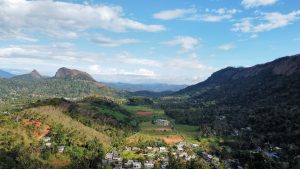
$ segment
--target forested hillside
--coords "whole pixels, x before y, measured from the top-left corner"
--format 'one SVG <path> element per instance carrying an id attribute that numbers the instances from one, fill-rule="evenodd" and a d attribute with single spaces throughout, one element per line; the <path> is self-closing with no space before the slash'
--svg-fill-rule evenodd
<path id="1" fill-rule="evenodd" d="M 205 81 L 182 90 L 170 97 L 161 98 L 161 105 L 165 108 L 166 114 L 174 118 L 179 123 L 199 125 L 202 131 L 207 131 L 201 135 L 229 136 L 236 132 L 241 133 L 248 130 L 248 135 L 242 140 L 250 142 L 244 145 L 243 149 L 255 149 L 256 146 L 263 147 L 267 145 L 276 145 L 282 148 L 285 153 L 281 158 L 286 160 L 290 160 L 299 153 L 300 147 L 300 115 L 300 55 L 296 55 L 278 59 L 272 62 L 247 68 L 226 68 L 215 73 Z"/>

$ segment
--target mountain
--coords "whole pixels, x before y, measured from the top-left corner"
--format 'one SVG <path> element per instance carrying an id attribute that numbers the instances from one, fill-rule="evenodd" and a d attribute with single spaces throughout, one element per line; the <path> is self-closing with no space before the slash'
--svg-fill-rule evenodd
<path id="1" fill-rule="evenodd" d="M 14 76 L 15 76 L 15 75 L 5 71 L 1 70 L 0 71 L 0 78 L 10 78 Z"/>
<path id="2" fill-rule="evenodd" d="M 121 83 L 104 83 L 108 86 L 122 90 L 131 91 L 129 92 L 146 91 L 155 92 L 172 91 L 177 91 L 182 89 L 188 86 L 186 85 L 180 85 L 166 84 L 162 83 L 148 84 L 139 84 Z"/>
<path id="3" fill-rule="evenodd" d="M 27 74 L 19 75 L 13 77 L 13 79 L 24 80 L 34 80 L 43 79 L 43 77 L 38 71 L 34 69 L 31 73 Z"/>
<path id="4" fill-rule="evenodd" d="M 205 81 L 192 86 L 190 86 L 178 92 L 183 94 L 186 93 L 190 93 L 197 92 L 205 87 L 208 87 L 220 85 L 224 85 L 232 82 L 241 81 L 256 81 L 256 83 L 262 82 L 266 79 L 263 78 L 276 78 L 276 79 L 280 77 L 284 78 L 288 78 L 296 74 L 300 74 L 300 55 L 295 55 L 293 56 L 289 56 L 278 59 L 268 63 L 262 64 L 257 65 L 252 67 L 246 68 L 238 67 L 240 68 L 228 67 L 216 72 L 210 77 Z"/>
<path id="5" fill-rule="evenodd" d="M 65 68 L 60 68 L 54 77 L 44 77 L 35 70 L 28 74 L 21 75 L 8 79 L 0 79 L 0 91 L 1 89 L 0 97 L 8 100 L 12 99 L 21 99 L 26 97 L 37 98 L 51 98 L 55 97 L 74 98 L 79 98 L 94 95 L 99 95 L 119 97 L 127 94 L 127 92 L 123 91 L 116 90 L 106 86 L 101 83 L 96 81 L 88 74 L 84 72 L 77 70 L 73 70 Z"/>
<path id="6" fill-rule="evenodd" d="M 92 76 L 85 72 L 74 69 L 69 69 L 64 67 L 59 69 L 58 70 L 55 75 L 54 78 L 69 79 L 78 79 L 83 80 L 96 82 L 96 80 L 94 80 Z"/>
<path id="7" fill-rule="evenodd" d="M 181 123 L 205 126 L 215 130 L 219 135 L 226 134 L 235 129 L 241 130 L 248 127 L 254 133 L 253 137 L 258 140 L 258 144 L 268 142 L 274 144 L 280 144 L 283 137 L 286 143 L 291 144 L 300 145 L 299 139 L 300 137 L 300 120 L 299 116 L 300 108 L 300 55 L 294 55 L 281 58 L 268 63 L 253 66 L 246 68 L 237 68 L 229 67 L 216 72 L 205 81 L 189 87 L 175 93 L 172 98 L 161 99 L 161 103 L 165 110 L 166 114 L 176 119 L 177 122 Z M 218 117 L 226 117 L 226 126 L 218 127 L 221 123 Z"/>

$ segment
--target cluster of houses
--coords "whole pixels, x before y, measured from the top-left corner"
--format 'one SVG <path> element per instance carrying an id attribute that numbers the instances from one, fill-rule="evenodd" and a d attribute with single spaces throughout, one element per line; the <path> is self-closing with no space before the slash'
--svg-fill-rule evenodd
<path id="1" fill-rule="evenodd" d="M 141 169 L 139 168 L 153 169 L 155 165 L 156 164 L 160 166 L 160 168 L 165 169 L 169 164 L 169 159 L 168 154 L 169 152 L 173 154 L 175 158 L 179 158 L 188 161 L 197 157 L 194 151 L 193 151 L 197 146 L 198 148 L 198 144 L 194 144 L 186 142 L 181 142 L 174 145 L 176 146 L 170 147 L 151 147 L 149 146 L 142 149 L 143 148 L 135 147 L 124 147 L 126 148 L 122 151 L 131 151 L 139 155 L 143 155 L 143 156 L 146 161 L 130 159 L 122 159 L 121 154 L 119 151 L 112 151 L 108 153 L 105 155 L 105 159 L 102 160 L 102 164 L 103 166 L 108 165 L 112 166 L 116 169 L 127 168 Z"/>
<path id="2" fill-rule="evenodd" d="M 150 146 L 143 149 L 142 149 L 138 147 L 124 147 L 126 148 L 122 151 L 131 151 L 137 154 L 143 155 L 147 161 L 141 161 L 132 159 L 128 159 L 126 160 L 122 159 L 120 152 L 115 150 L 110 152 L 105 155 L 105 159 L 102 160 L 102 166 L 109 165 L 114 167 L 114 169 L 128 168 L 141 169 L 139 168 L 153 169 L 155 165 L 155 162 L 160 162 L 161 166 L 161 168 L 166 168 L 168 165 L 168 159 L 166 156 L 168 152 L 168 148 L 166 147 L 150 147 Z M 158 153 L 161 156 L 155 159 L 155 157 Z"/>
<path id="3" fill-rule="evenodd" d="M 45 137 L 43 137 L 43 147 L 41 148 L 51 148 L 52 147 L 51 138 L 52 137 L 47 136 Z M 62 153 L 64 152 L 65 146 L 61 145 L 60 145 L 58 146 L 57 147 L 57 152 Z"/>

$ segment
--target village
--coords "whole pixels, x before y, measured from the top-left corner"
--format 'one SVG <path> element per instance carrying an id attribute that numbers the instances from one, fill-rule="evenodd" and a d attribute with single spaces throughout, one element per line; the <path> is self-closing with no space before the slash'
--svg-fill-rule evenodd
<path id="1" fill-rule="evenodd" d="M 135 169 L 139 169 L 143 168 L 148 169 L 159 168 L 164 169 L 168 167 L 170 161 L 170 156 L 172 156 L 176 159 L 181 159 L 185 161 L 189 161 L 196 158 L 202 158 L 209 163 L 213 163 L 214 165 L 218 166 L 220 162 L 219 158 L 209 154 L 205 152 L 199 155 L 196 151 L 199 146 L 200 145 L 189 142 L 179 142 L 169 145 L 161 146 L 131 147 L 126 147 L 121 150 L 114 150 L 110 152 L 106 153 L 105 157 L 102 161 L 101 167 L 109 166 L 115 169 L 131 168 Z M 157 119 L 152 122 L 158 126 L 170 126 L 171 122 L 165 119 Z M 126 154 L 130 154 L 130 156 L 126 156 Z"/>
<path id="2" fill-rule="evenodd" d="M 125 147 L 125 149 L 120 151 L 115 150 L 110 152 L 106 154 L 104 159 L 102 161 L 102 165 L 103 167 L 107 165 L 111 166 L 115 169 L 130 168 L 139 169 L 144 168 L 148 169 L 157 168 L 166 169 L 169 164 L 169 155 L 173 155 L 176 159 L 179 158 L 183 160 L 189 161 L 200 157 L 195 153 L 195 149 L 200 145 L 187 142 L 180 142 L 172 146 L 166 147 L 151 147 L 149 146 L 145 148 L 133 147 Z M 216 165 L 219 165 L 219 158 L 204 152 L 200 156 L 208 162 L 212 162 Z M 122 154 L 130 152 L 141 158 L 135 159 L 123 159 Z"/>

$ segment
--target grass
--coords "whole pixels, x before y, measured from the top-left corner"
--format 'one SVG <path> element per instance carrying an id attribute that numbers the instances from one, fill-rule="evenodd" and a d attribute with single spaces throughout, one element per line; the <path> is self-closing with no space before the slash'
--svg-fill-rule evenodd
<path id="1" fill-rule="evenodd" d="M 175 126 L 175 130 L 182 135 L 187 139 L 191 141 L 196 140 L 197 137 L 199 132 L 199 128 L 198 126 L 186 125 L 176 124 Z"/>
<path id="2" fill-rule="evenodd" d="M 144 159 L 144 156 L 141 154 L 136 154 L 135 152 L 131 151 L 124 151 L 121 153 L 121 157 L 126 160 L 133 160 Z"/>
<path id="3" fill-rule="evenodd" d="M 89 140 L 93 140 L 95 138 L 105 146 L 103 147 L 107 147 L 109 146 L 111 142 L 110 137 L 109 137 L 105 134 L 99 132 L 94 129 L 90 128 L 75 120 L 62 112 L 66 111 L 61 108 L 57 108 L 53 106 L 44 106 L 36 108 L 30 109 L 29 108 L 29 113 L 34 113 L 42 117 L 46 117 L 44 121 L 42 121 L 50 126 L 50 127 L 56 125 L 61 124 L 65 130 L 72 131 L 77 133 L 79 139 L 75 139 L 79 145 L 84 143 Z"/>
<path id="4" fill-rule="evenodd" d="M 119 121 L 125 121 L 128 119 L 128 115 L 127 117 L 126 115 L 121 113 L 121 112 L 110 110 L 112 109 L 104 108 L 99 108 L 98 111 L 100 113 L 102 113 L 108 116 L 109 116 L 113 117 Z"/>

